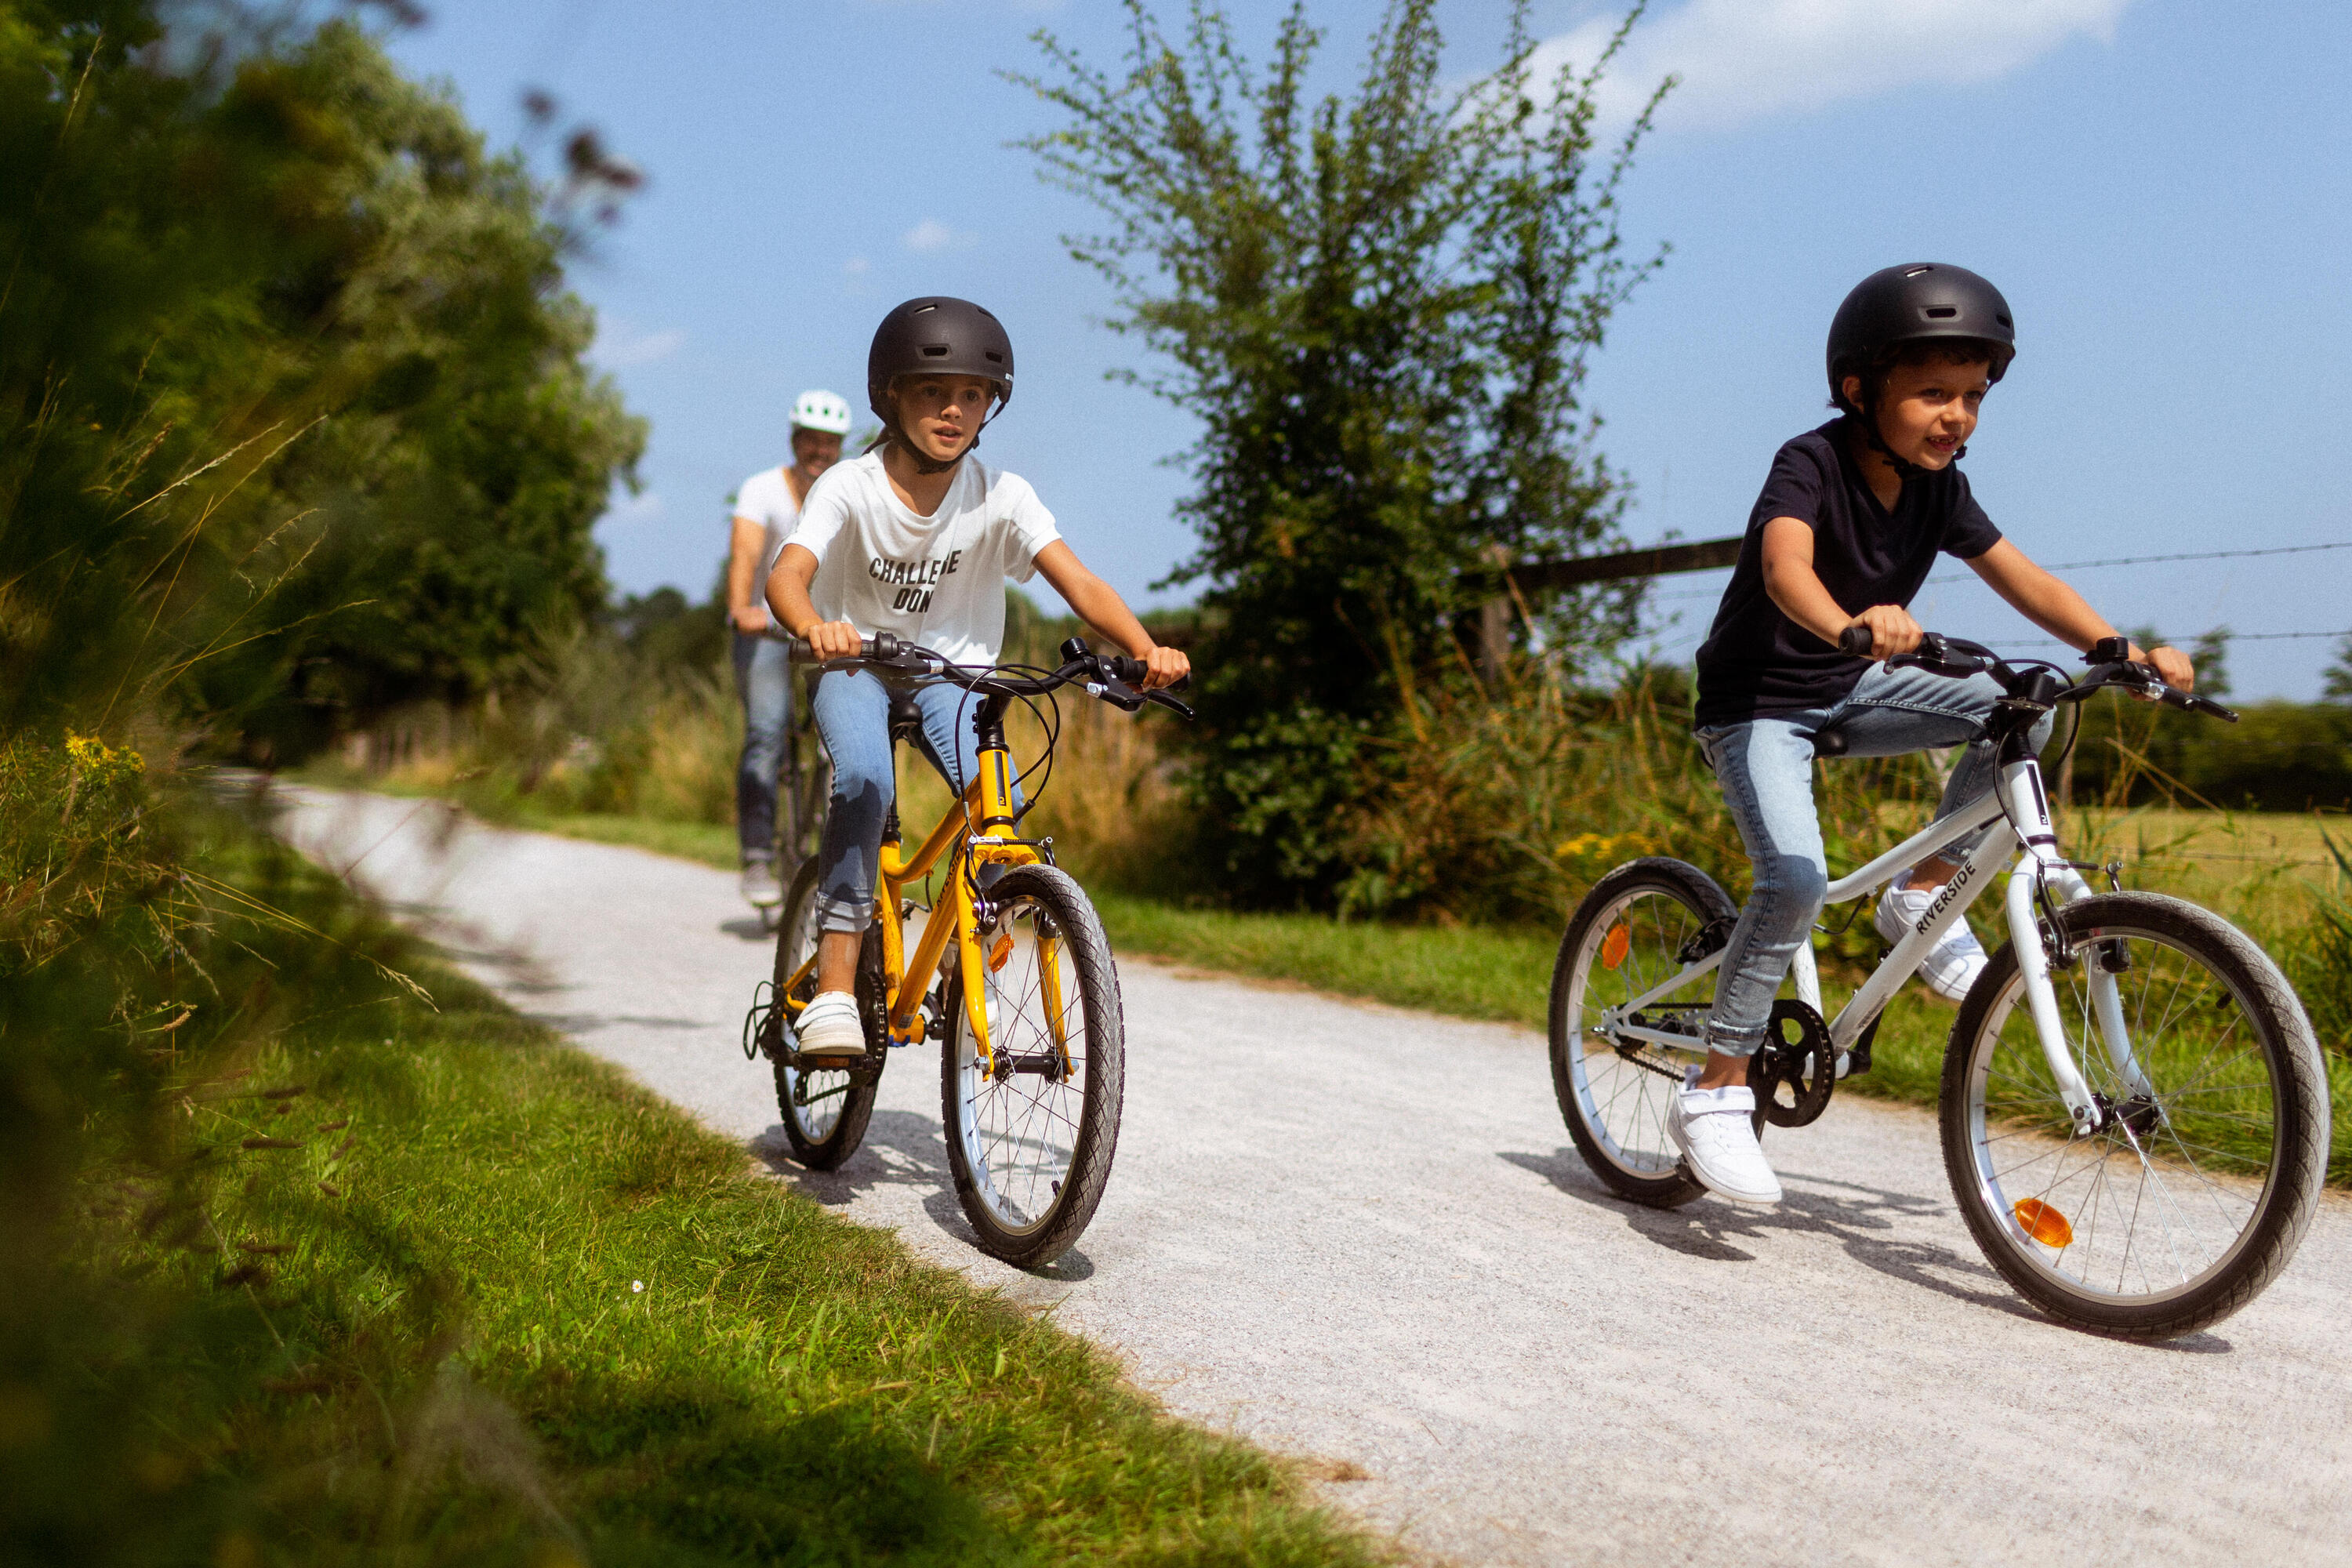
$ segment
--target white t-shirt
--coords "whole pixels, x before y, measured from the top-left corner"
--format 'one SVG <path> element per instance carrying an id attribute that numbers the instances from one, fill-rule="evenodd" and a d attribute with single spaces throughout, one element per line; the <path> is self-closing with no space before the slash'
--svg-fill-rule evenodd
<path id="1" fill-rule="evenodd" d="M 740 484 L 732 507 L 732 515 L 761 525 L 765 533 L 757 573 L 753 579 L 752 604 L 765 607 L 764 585 L 783 546 L 798 525 L 800 511 L 782 465 L 758 472 Z"/>
<path id="2" fill-rule="evenodd" d="M 1025 480 L 965 458 L 937 511 L 929 518 L 918 515 L 897 499 L 878 451 L 833 466 L 810 489 L 791 542 L 810 551 L 820 562 L 810 588 L 814 606 L 826 621 L 847 620 L 866 637 L 887 631 L 965 664 L 993 664 L 1003 638 L 1004 581 L 1029 582 L 1038 552 L 1060 538 L 1053 518 Z"/>

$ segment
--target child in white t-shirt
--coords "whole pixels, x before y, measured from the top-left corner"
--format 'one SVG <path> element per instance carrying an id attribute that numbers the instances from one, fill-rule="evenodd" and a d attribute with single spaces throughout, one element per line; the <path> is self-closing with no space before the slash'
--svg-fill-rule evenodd
<path id="1" fill-rule="evenodd" d="M 1082 564 L 1028 483 L 968 457 L 990 416 L 1010 401 L 1014 372 L 1010 340 L 992 313 L 965 300 L 934 296 L 907 301 L 885 317 L 869 349 L 868 397 L 885 434 L 864 457 L 834 467 L 810 489 L 766 586 L 776 618 L 821 658 L 856 658 L 865 638 L 886 631 L 964 664 L 993 664 L 1002 643 L 1004 583 L 1043 574 L 1082 620 L 1147 665 L 1146 688 L 1165 688 L 1190 671 L 1183 653 L 1157 646 L 1118 595 Z M 866 670 L 828 671 L 817 681 L 812 710 L 834 766 L 833 794 L 820 858 L 817 995 L 802 1014 L 796 1032 L 803 1053 L 855 1058 L 867 1047 L 853 990 L 860 937 L 871 919 L 883 818 L 896 790 L 888 738 L 888 693 L 879 679 Z M 923 750 L 959 793 L 976 769 L 976 746 L 960 689 L 935 684 L 913 691 L 923 716 Z"/>

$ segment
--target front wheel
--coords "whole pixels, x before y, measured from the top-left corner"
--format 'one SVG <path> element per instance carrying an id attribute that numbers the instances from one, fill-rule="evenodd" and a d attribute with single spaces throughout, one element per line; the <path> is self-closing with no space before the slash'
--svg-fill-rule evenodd
<path id="1" fill-rule="evenodd" d="M 1111 951 L 1092 906 L 1069 875 L 1049 866 L 1024 866 L 1006 872 L 988 891 L 996 920 L 981 936 L 982 974 L 955 971 L 942 1012 L 942 1098 L 950 1166 L 959 1201 L 984 1251 L 1019 1267 L 1041 1267 L 1071 1247 L 1090 1220 L 1108 1181 L 1117 1141 L 1123 1094 L 1123 1013 Z M 984 1063 L 968 1017 L 968 1000 L 984 1015 L 992 1049 Z"/>
<path id="2" fill-rule="evenodd" d="M 803 862 L 780 908 L 773 979 L 778 1037 L 772 1050 L 780 1115 L 795 1159 L 812 1170 L 834 1170 L 848 1159 L 861 1143 L 877 1092 L 874 1074 L 827 1068 L 804 1072 L 788 1064 L 782 1026 L 782 999 L 789 988 L 803 1002 L 814 994 L 814 974 L 793 986 L 793 978 L 814 955 L 818 942 L 817 861 L 813 857 Z M 859 968 L 856 993 L 867 1031 L 870 1053 L 879 1053 L 882 1030 L 878 933 L 869 925 Z"/>
<path id="3" fill-rule="evenodd" d="M 1616 1032 L 1611 1020 L 1629 1003 L 1666 983 L 1689 963 L 1721 946 L 1738 912 L 1722 889 L 1696 868 L 1669 858 L 1647 858 L 1619 866 L 1597 881 L 1570 921 L 1557 960 L 1549 1003 L 1549 1053 L 1556 1094 L 1570 1133 L 1588 1166 L 1620 1196 L 1652 1206 L 1671 1207 L 1694 1201 L 1706 1190 L 1689 1173 L 1667 1131 L 1666 1116 L 1690 1067 L 1706 1059 L 1701 1030 L 1714 996 L 1716 973 L 1711 971 L 1654 998 L 1637 1014 L 1618 1021 L 1671 1039 L 1642 1038 Z"/>
<path id="4" fill-rule="evenodd" d="M 2001 948 L 1964 1000 L 1945 1058 L 1939 1118 L 1947 1171 L 1962 1215 L 1985 1255 L 2015 1289 L 2053 1317 L 2094 1331 L 2154 1341 L 2207 1328 L 2250 1302 L 2288 1263 L 2314 1211 L 2326 1169 L 2330 1123 L 2326 1079 L 2313 1030 L 2284 974 L 2251 940 L 2214 914 L 2174 898 L 2126 892 L 2084 900 L 2059 911 L 2059 926 L 2074 957 L 2052 974 L 2068 1052 L 2093 1092 L 2102 1124 L 2090 1133 L 2076 1132 L 2032 1016 L 2014 947 Z"/>

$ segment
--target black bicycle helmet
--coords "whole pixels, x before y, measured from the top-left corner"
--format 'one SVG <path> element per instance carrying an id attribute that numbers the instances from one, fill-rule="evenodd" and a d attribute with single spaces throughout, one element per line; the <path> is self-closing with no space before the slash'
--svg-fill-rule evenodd
<path id="1" fill-rule="evenodd" d="M 2010 308 L 1997 289 L 1982 277 L 1959 267 L 1916 262 L 1885 268 L 1867 277 L 1849 293 L 1835 313 L 1830 331 L 1826 358 L 1832 401 L 1841 409 L 1853 415 L 1842 388 L 1846 375 L 1867 374 L 1881 353 L 1907 343 L 1939 339 L 1975 340 L 1991 348 L 1989 380 L 1998 384 L 2015 354 L 2015 331 Z"/>
<path id="2" fill-rule="evenodd" d="M 888 312 L 876 331 L 869 350 L 867 386 L 870 408 L 922 472 L 937 472 L 952 466 L 927 459 L 898 431 L 887 395 L 893 380 L 914 374 L 971 375 L 994 382 L 999 389 L 996 405 L 982 428 L 1009 404 L 1014 379 L 1013 353 L 1007 333 L 994 314 L 975 303 L 950 297 L 922 297 L 908 300 Z M 967 452 L 978 445 L 980 433 L 976 431 Z"/>

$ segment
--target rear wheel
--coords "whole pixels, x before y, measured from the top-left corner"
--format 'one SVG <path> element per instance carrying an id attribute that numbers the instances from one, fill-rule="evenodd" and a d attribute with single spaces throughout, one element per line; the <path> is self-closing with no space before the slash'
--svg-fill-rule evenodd
<path id="1" fill-rule="evenodd" d="M 982 973 L 955 973 L 942 1011 L 942 1098 L 950 1164 L 958 1198 L 985 1252 L 1019 1267 L 1041 1267 L 1072 1247 L 1090 1220 L 1108 1181 L 1117 1141 L 1123 1093 L 1123 1017 L 1116 970 L 1097 915 L 1076 881 L 1055 868 L 1027 865 L 1004 873 L 988 890 L 997 919 L 982 935 Z M 992 1053 L 984 1064 L 968 1018 L 967 1000 L 975 1001 L 987 1021 Z"/>
<path id="2" fill-rule="evenodd" d="M 815 952 L 818 939 L 817 863 L 813 857 L 803 864 L 780 908 L 773 982 L 778 1002 L 779 1034 L 772 1055 L 781 1119 L 796 1160 L 812 1169 L 831 1171 L 849 1158 L 863 1140 L 876 1097 L 876 1075 L 868 1064 L 802 1071 L 785 1059 L 793 1046 L 788 1028 L 782 1028 L 782 1000 L 788 989 L 802 1002 L 814 994 L 813 973 L 793 987 L 793 978 Z M 867 1035 L 869 1054 L 878 1058 L 882 1037 L 878 932 L 869 926 L 860 961 L 856 992 Z"/>
<path id="3" fill-rule="evenodd" d="M 1945 1058 L 1940 1113 L 1945 1163 L 1959 1207 L 1979 1247 L 2016 1289 L 2053 1316 L 2088 1329 L 2137 1338 L 2164 1339 L 2210 1326 L 2252 1300 L 2289 1262 L 2314 1210 L 2328 1161 L 2329 1113 L 2326 1073 L 2312 1029 L 2283 973 L 2253 942 L 2217 916 L 2179 900 L 2142 892 L 2086 899 L 2060 911 L 2060 924 L 2076 955 L 2053 976 L 2068 1052 L 2102 1108 L 2102 1126 L 2076 1133 L 2032 1017 L 2014 947 L 2003 946 L 1965 999 Z M 2118 1026 L 2130 1046 L 2120 1065 L 2107 1037 Z"/>
<path id="4" fill-rule="evenodd" d="M 1689 1203 L 1706 1191 L 1688 1172 L 1666 1131 L 1666 1117 L 1689 1066 L 1705 1060 L 1700 1031 L 1713 1000 L 1716 974 L 1711 971 L 1645 1004 L 1640 1013 L 1616 1021 L 1685 1038 L 1687 1043 L 1635 1038 L 1611 1027 L 1611 1014 L 1658 986 L 1721 941 L 1738 912 L 1726 894 L 1696 867 L 1654 857 L 1631 862 L 1610 871 L 1592 888 L 1569 923 L 1555 968 L 1549 1011 L 1550 1058 L 1556 1093 L 1571 1138 L 1587 1163 L 1614 1192 L 1635 1202 L 1666 1208 Z"/>

